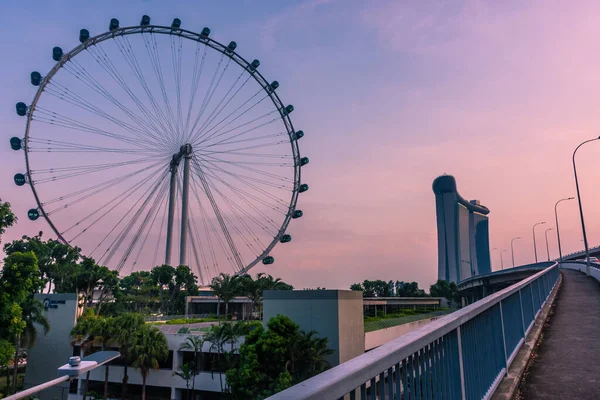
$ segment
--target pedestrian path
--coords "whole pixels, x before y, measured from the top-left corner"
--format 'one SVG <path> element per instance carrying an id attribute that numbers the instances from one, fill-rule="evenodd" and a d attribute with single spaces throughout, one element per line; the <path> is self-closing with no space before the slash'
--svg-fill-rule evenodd
<path id="1" fill-rule="evenodd" d="M 521 389 L 522 399 L 600 399 L 600 282 L 578 271 L 562 270 L 563 282 L 555 303 L 554 314 L 550 316 L 547 327 L 543 330 L 543 338 L 525 384 Z"/>

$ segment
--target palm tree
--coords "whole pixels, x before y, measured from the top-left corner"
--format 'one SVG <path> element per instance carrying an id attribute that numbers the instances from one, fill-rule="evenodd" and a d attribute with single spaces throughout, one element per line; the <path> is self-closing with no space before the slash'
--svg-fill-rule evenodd
<path id="1" fill-rule="evenodd" d="M 159 368 L 159 361 L 165 360 L 168 356 L 169 352 L 166 337 L 160 330 L 155 327 L 148 325 L 143 325 L 137 332 L 135 336 L 135 344 L 132 350 L 133 366 L 139 369 L 142 376 L 142 400 L 146 400 L 146 383 L 147 377 L 150 372 Z"/>
<path id="2" fill-rule="evenodd" d="M 99 317 L 95 315 L 94 311 L 88 308 L 78 320 L 75 326 L 71 330 L 70 334 L 72 347 L 79 344 L 81 351 L 81 355 L 84 356 L 87 350 L 91 349 L 93 343 L 95 326 Z M 87 399 L 86 398 L 89 381 L 89 370 L 86 376 L 83 392 L 83 400 Z"/>
<path id="3" fill-rule="evenodd" d="M 286 368 L 294 380 L 294 383 L 298 383 L 318 374 L 331 367 L 330 363 L 324 359 L 326 356 L 330 355 L 334 352 L 327 347 L 328 341 L 326 337 L 317 337 L 318 333 L 314 331 L 307 332 L 301 331 L 292 340 L 288 349 L 288 360 L 286 363 Z"/>
<path id="4" fill-rule="evenodd" d="M 179 370 L 174 372 L 173 375 L 178 376 L 183 379 L 186 383 L 186 389 L 188 393 L 188 400 L 190 397 L 190 379 L 192 382 L 192 387 L 191 398 L 193 398 L 193 391 L 194 391 L 193 387 L 196 374 L 194 372 L 195 368 L 193 364 L 187 363 L 181 366 Z"/>
<path id="5" fill-rule="evenodd" d="M 45 316 L 43 306 L 41 302 L 31 296 L 21 305 L 22 309 L 22 318 L 25 323 L 25 328 L 16 338 L 14 363 L 13 374 L 13 392 L 16 392 L 17 379 L 19 356 L 19 351 L 21 344 L 25 346 L 29 349 L 34 345 L 37 337 L 37 330 L 34 324 L 38 324 L 42 326 L 45 335 L 50 329 L 50 325 L 48 320 Z"/>
<path id="6" fill-rule="evenodd" d="M 200 368 L 199 369 L 200 360 L 202 357 L 203 352 L 202 351 L 205 339 L 201 336 L 188 336 L 184 342 L 180 346 L 179 350 L 190 350 L 194 352 L 194 360 L 192 364 L 191 364 L 193 375 L 192 387 L 191 392 L 193 398 L 195 387 L 195 376 L 197 376 L 199 372 Z"/>
<path id="7" fill-rule="evenodd" d="M 221 324 L 217 325 L 212 325 L 209 330 L 205 336 L 204 340 L 211 343 L 210 351 L 213 355 L 212 366 L 211 371 L 214 380 L 214 372 L 215 368 L 220 361 L 221 354 L 223 353 L 223 348 L 225 344 L 228 340 L 228 334 L 227 330 L 229 329 L 226 324 Z M 221 387 L 221 391 L 223 391 L 223 386 L 222 375 L 223 374 L 219 373 Z M 214 355 L 216 350 L 216 361 Z"/>
<path id="8" fill-rule="evenodd" d="M 128 365 L 132 360 L 132 351 L 136 343 L 136 335 L 141 328 L 145 326 L 144 318 L 140 314 L 132 313 L 125 313 L 116 318 L 114 322 L 115 329 L 114 333 L 114 337 L 120 346 L 120 352 L 125 364 L 122 382 L 122 398 L 124 399 L 127 394 L 128 372 Z"/>
<path id="9" fill-rule="evenodd" d="M 93 327 L 94 339 L 94 344 L 99 345 L 103 351 L 112 344 L 115 339 L 117 329 L 115 322 L 115 318 L 111 317 L 99 317 Z M 105 363 L 104 391 L 104 399 L 108 398 L 108 389 L 109 367 L 109 363 Z"/>
<path id="10" fill-rule="evenodd" d="M 225 302 L 225 311 L 226 317 L 228 314 L 228 306 L 230 301 L 235 298 L 236 295 L 238 295 L 240 287 L 239 283 L 239 278 L 236 276 L 229 275 L 225 273 L 222 273 L 218 276 L 213 278 L 210 287 L 219 300 Z M 219 304 L 217 304 L 217 314 L 219 314 Z"/>

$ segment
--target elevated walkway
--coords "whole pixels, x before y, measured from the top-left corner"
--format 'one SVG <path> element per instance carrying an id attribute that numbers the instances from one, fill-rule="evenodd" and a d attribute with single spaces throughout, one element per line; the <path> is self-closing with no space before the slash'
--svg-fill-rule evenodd
<path id="1" fill-rule="evenodd" d="M 554 312 L 549 319 L 549 324 L 544 331 L 537 355 L 531 367 L 529 377 L 521 389 L 522 399 L 596 399 L 600 397 L 600 380 L 597 367 L 600 360 L 600 346 L 598 342 L 598 332 L 600 328 L 600 283 L 595 279 L 580 272 L 562 268 L 563 282 L 554 307 Z"/>

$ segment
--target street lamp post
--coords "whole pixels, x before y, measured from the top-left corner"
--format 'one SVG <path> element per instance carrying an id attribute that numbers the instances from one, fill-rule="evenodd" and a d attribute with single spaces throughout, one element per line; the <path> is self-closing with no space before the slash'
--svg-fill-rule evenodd
<path id="1" fill-rule="evenodd" d="M 557 207 L 560 202 L 574 199 L 574 197 L 570 197 L 568 198 L 564 198 L 558 201 L 555 205 L 555 213 L 556 227 L 558 244 L 559 256 L 559 263 L 562 263 L 562 254 L 560 237 L 559 228 L 559 224 L 557 211 Z"/>
<path id="2" fill-rule="evenodd" d="M 513 242 L 516 240 L 521 239 L 521 237 L 516 237 L 511 240 L 511 248 L 512 260 L 512 264 L 513 268 L 515 266 L 514 255 L 514 249 Z"/>
<path id="3" fill-rule="evenodd" d="M 493 250 L 498 250 L 498 248 L 492 248 L 490 251 L 490 264 L 491 262 L 491 252 L 495 251 Z M 490 265 L 491 270 L 493 270 L 492 265 Z"/>
<path id="4" fill-rule="evenodd" d="M 579 207 L 583 236 L 586 255 L 586 274 L 589 275 L 590 273 L 590 268 L 589 251 L 587 238 L 582 207 L 580 192 L 579 187 L 575 160 L 575 156 L 578 149 L 585 144 L 593 141 L 600 140 L 600 136 L 593 139 L 586 140 L 577 146 L 573 153 L 572 159 L 576 186 L 578 203 Z"/>
<path id="5" fill-rule="evenodd" d="M 548 261 L 550 261 L 549 248 L 548 241 L 547 232 L 553 230 L 553 228 L 549 228 L 545 230 L 545 237 L 547 252 L 547 257 Z"/>
<path id="6" fill-rule="evenodd" d="M 503 258 L 502 256 L 504 252 L 507 252 L 507 250 L 502 250 L 500 253 L 501 263 L 501 267 L 503 271 Z"/>
<path id="7" fill-rule="evenodd" d="M 533 225 L 533 234 L 534 250 L 535 260 L 536 264 L 538 262 L 537 253 L 536 243 L 535 232 L 535 227 L 546 223 L 545 221 L 541 222 L 540 222 Z"/>

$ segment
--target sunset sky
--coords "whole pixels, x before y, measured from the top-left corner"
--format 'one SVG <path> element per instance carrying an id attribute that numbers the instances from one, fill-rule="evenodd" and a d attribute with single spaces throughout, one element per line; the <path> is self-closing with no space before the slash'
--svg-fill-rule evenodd
<path id="1" fill-rule="evenodd" d="M 490 248 L 506 249 L 505 266 L 510 264 L 510 238 L 522 236 L 515 244 L 515 260 L 518 265 L 534 262 L 532 228 L 535 222 L 548 221 L 536 229 L 539 258 L 545 259 L 544 229 L 554 227 L 554 203 L 562 197 L 576 196 L 571 157 L 577 144 L 600 135 L 600 4 L 596 1 L 359 1 L 355 0 L 255 1 L 149 1 L 121 1 L 1 2 L 3 63 L 0 67 L 0 119 L 2 123 L 0 198 L 11 203 L 20 221 L 2 239 L 3 243 L 22 235 L 51 231 L 44 220 L 28 221 L 26 212 L 36 205 L 30 188 L 14 186 L 13 174 L 26 171 L 22 154 L 10 150 L 9 137 L 23 135 L 25 120 L 14 113 L 16 101 L 30 102 L 34 92 L 29 82 L 30 71 L 51 69 L 51 48 L 59 44 L 66 50 L 76 46 L 79 29 L 88 28 L 93 35 L 105 31 L 111 17 L 134 26 L 145 13 L 167 25 L 178 16 L 186 28 L 197 31 L 208 25 L 217 41 L 237 41 L 239 54 L 261 60 L 261 71 L 281 83 L 278 95 L 295 106 L 293 124 L 307 134 L 301 143 L 301 155 L 310 157 L 310 164 L 303 169 L 303 179 L 311 188 L 297 203 L 305 216 L 289 225 L 294 242 L 274 248 L 275 265 L 255 267 L 251 272 L 268 272 L 298 287 L 348 288 L 350 284 L 367 279 L 416 281 L 427 289 L 437 278 L 436 216 L 432 180 L 443 173 L 454 175 L 462 197 L 479 200 L 490 209 Z M 577 163 L 590 246 L 600 245 L 600 141 L 588 144 L 578 152 Z M 564 254 L 584 248 L 576 201 L 562 202 L 559 211 Z M 550 256 L 558 257 L 555 231 L 549 231 Z M 499 251 L 492 252 L 492 269 L 500 269 Z"/>

